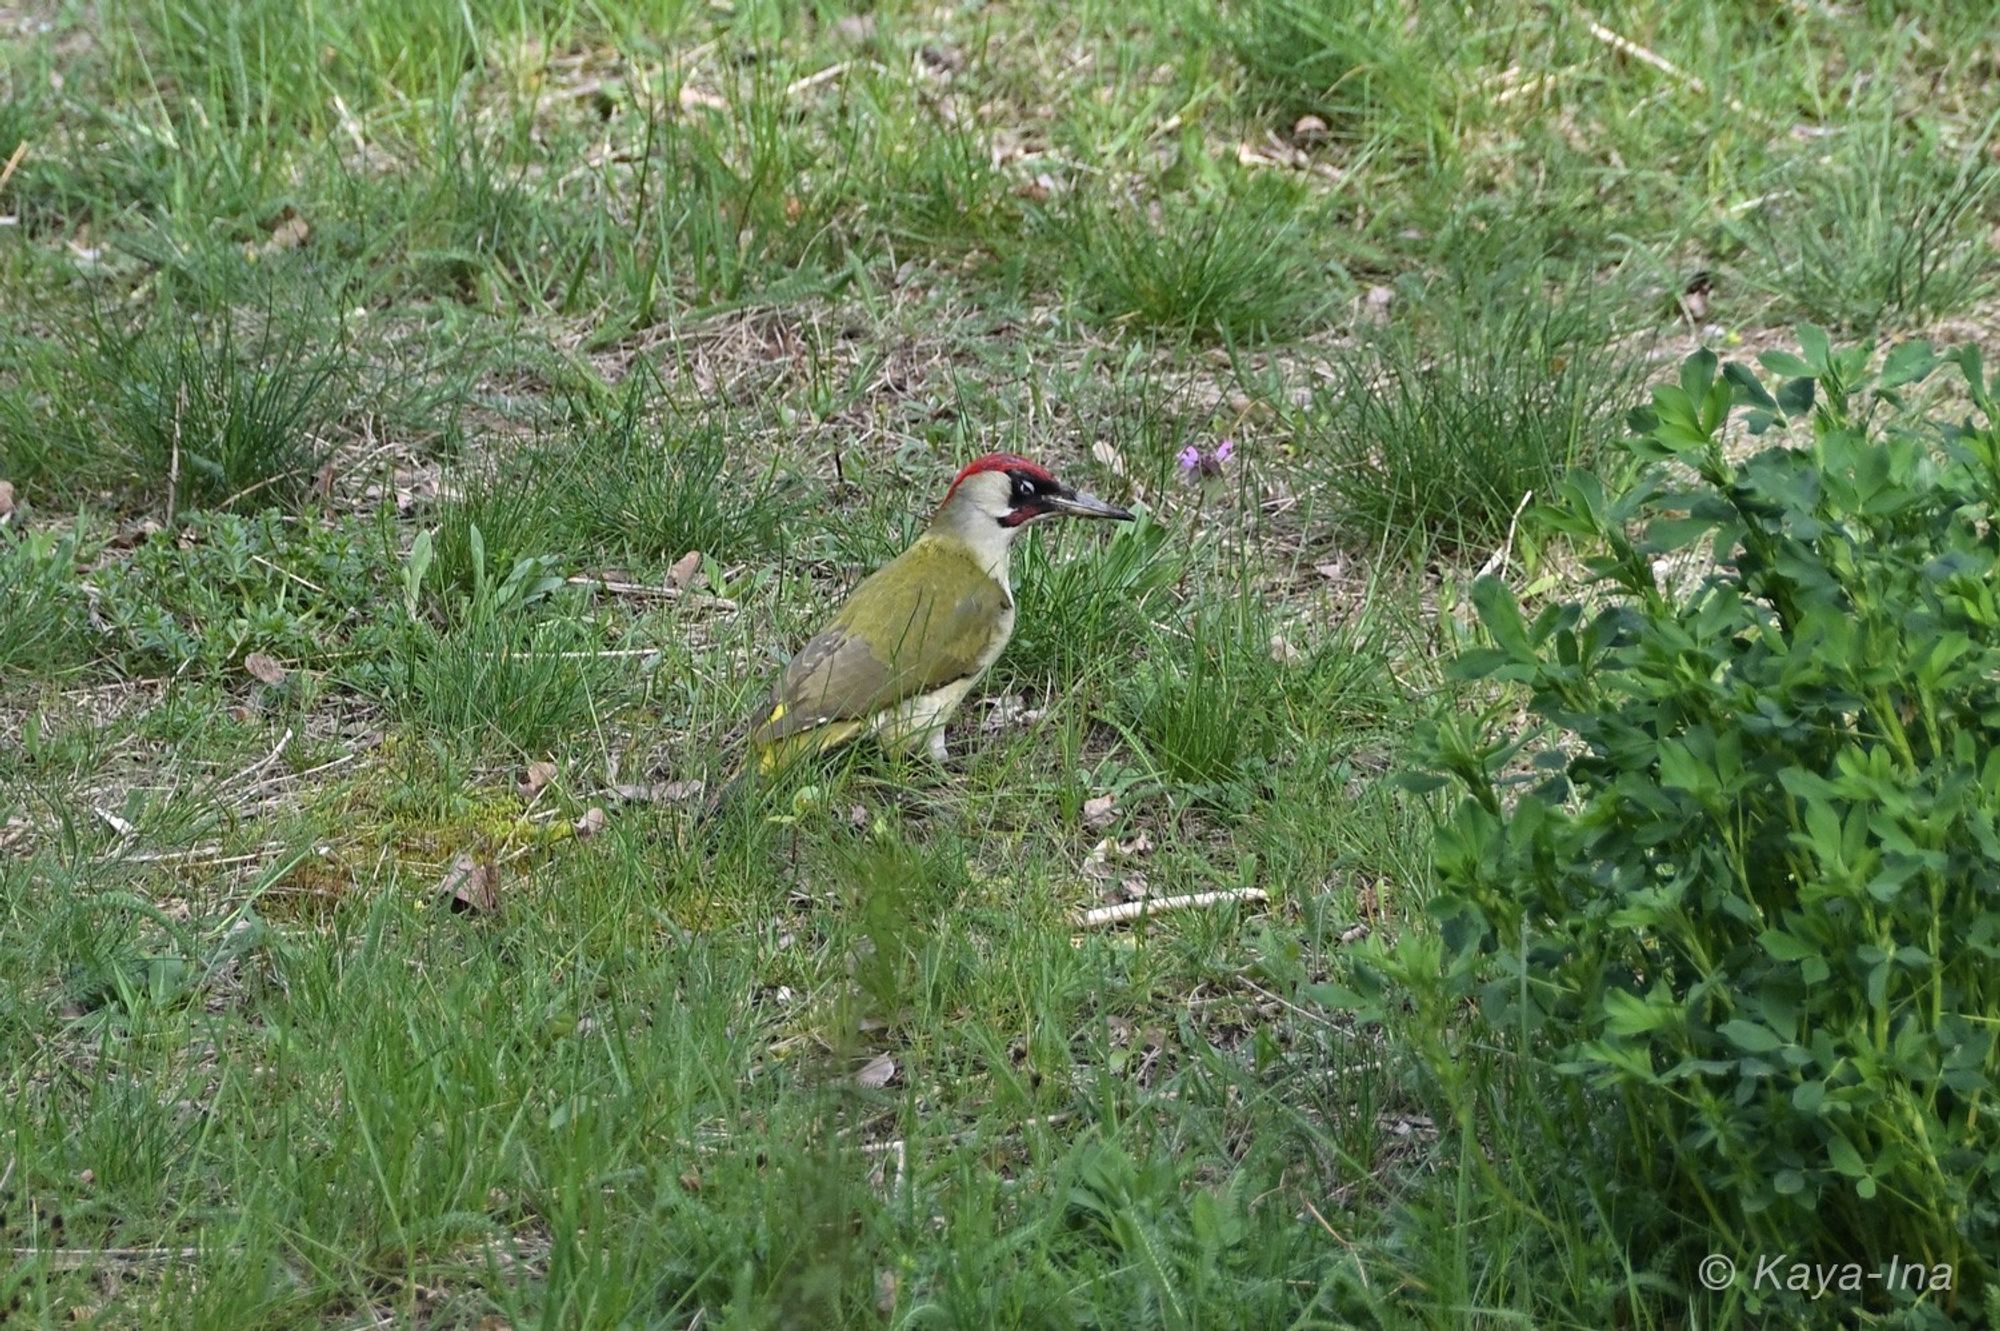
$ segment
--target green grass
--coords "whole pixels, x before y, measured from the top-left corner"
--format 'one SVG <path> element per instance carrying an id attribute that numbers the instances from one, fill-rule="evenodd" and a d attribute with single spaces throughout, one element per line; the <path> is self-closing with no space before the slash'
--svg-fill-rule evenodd
<path id="1" fill-rule="evenodd" d="M 1460 695 L 1439 664 L 1468 575 L 1498 553 L 1562 579 L 1561 547 L 1511 524 L 1523 494 L 1599 457 L 1654 371 L 1697 343 L 1771 345 L 1794 318 L 1993 339 L 1990 37 L 1968 7 L 1652 5 L 1496 6 L 1413 25 L 1402 5 L 1200 0 L 998 6 L 438 0 L 309 7 L 127 0 L 46 7 L 0 34 L 0 198 L 0 552 L 0 1069 L 0 1322 L 117 1327 L 1764 1326 L 1762 1311 L 1674 1283 L 1679 1254 L 1620 1251 L 1606 1217 L 1636 1199 L 1561 1128 L 1583 1114 L 1550 1068 L 1480 1047 L 1440 994 L 1397 991 L 1362 1025 L 1340 1005 L 1354 932 L 1442 948 L 1426 909 L 1435 805 L 1392 781 L 1419 720 Z M 704 829 L 665 790 L 723 773 L 749 702 L 854 581 L 917 531 L 955 466 L 990 447 L 1024 450 L 1147 518 L 1127 529 L 1040 529 L 1015 556 L 1020 631 L 954 730 L 946 771 L 861 750 L 803 773 L 764 803 Z M 1082 931 L 1071 914 L 1101 904 L 1243 887 L 1266 897 Z M 496 868 L 498 910 L 456 912 L 439 889 L 459 855 Z M 1234 456 L 1209 478 L 1175 461 L 1229 438 Z M 1699 270 L 1715 282 L 1692 325 L 1673 299 Z M 1587 1181 L 1603 1209 L 1579 1212 L 1554 1178 Z"/>
<path id="2" fill-rule="evenodd" d="M 1369 328 L 1300 421 L 1343 523 L 1366 541 L 1409 530 L 1454 549 L 1497 548 L 1528 495 L 1547 496 L 1568 468 L 1592 465 L 1641 389 L 1641 347 L 1625 343 L 1617 291 L 1601 289 L 1589 275 L 1561 283 L 1540 263 L 1521 270 L 1503 260 L 1462 287 L 1449 282 L 1417 293 L 1381 327 Z"/>
<path id="3" fill-rule="evenodd" d="M 1110 325 L 1224 341 L 1258 340 L 1308 331 L 1346 291 L 1336 264 L 1316 260 L 1305 233 L 1313 223 L 1289 192 L 1247 189 L 1238 195 L 1192 200 L 1170 195 L 1145 206 L 1099 207 L 1072 221 L 1077 280 L 1084 307 Z"/>
<path id="4" fill-rule="evenodd" d="M 1785 174 L 1783 190 L 1745 225 L 1751 249 L 1767 260 L 1772 294 L 1793 300 L 1803 315 L 1824 324 L 1867 332 L 1884 327 L 1924 326 L 1940 317 L 1962 313 L 1992 292 L 1995 254 L 1990 217 L 2000 175 L 1990 159 L 1991 122 L 1968 144 L 1939 143 L 1921 133 L 1900 132 L 1891 116 L 1861 117 L 1846 132 L 1854 140 L 1828 162 L 1801 162 Z"/>

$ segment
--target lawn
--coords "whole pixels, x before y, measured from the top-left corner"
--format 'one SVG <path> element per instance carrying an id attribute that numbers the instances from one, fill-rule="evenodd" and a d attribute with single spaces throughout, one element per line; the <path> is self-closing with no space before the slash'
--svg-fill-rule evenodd
<path id="1" fill-rule="evenodd" d="M 1942 1 L 1435 5 L 1331 0 L 807 0 L 0 1 L 0 1255 L 0 1322 L 19 1327 L 1739 1327 L 1824 1325 L 1832 1304 L 1701 1286 L 1702 1216 L 1651 1250 L 1624 1223 L 1618 1166 L 1576 1135 L 1594 1105 L 1549 1046 L 1501 1040 L 1462 993 L 1362 982 L 1449 948 L 1436 838 L 1453 802 L 1407 777 L 1451 715 L 1526 716 L 1527 699 L 1450 661 L 1489 640 L 1494 573 L 1530 602 L 1594 597 L 1577 535 L 1537 516 L 1570 469 L 1628 482 L 1627 414 L 1701 346 L 1745 363 L 1820 326 L 1837 342 L 2000 346 L 1997 36 L 1983 7 Z M 1143 515 L 1139 523 L 1041 527 L 1016 550 L 1017 637 L 954 724 L 945 768 L 857 746 L 698 821 L 774 673 L 857 581 L 916 535 L 960 464 L 1004 448 Z M 1927 1327 L 1980 1315 L 1963 1296 L 1877 1301 L 1856 1315 Z M 1084 912 L 1199 893 L 1209 903 L 1102 924 Z M 1961 410 L 1939 375 L 1915 400 Z"/>

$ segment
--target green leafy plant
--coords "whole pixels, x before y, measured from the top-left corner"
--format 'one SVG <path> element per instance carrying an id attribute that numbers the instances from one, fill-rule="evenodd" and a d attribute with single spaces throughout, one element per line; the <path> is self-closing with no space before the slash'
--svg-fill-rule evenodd
<path id="1" fill-rule="evenodd" d="M 475 568 L 504 573 L 522 559 L 538 559 L 549 569 L 601 560 L 626 568 L 664 565 L 692 550 L 728 563 L 780 548 L 787 522 L 804 504 L 804 491 L 771 465 L 754 471 L 731 466 L 722 430 L 713 426 L 655 425 L 652 414 L 660 404 L 658 379 L 648 372 L 634 375 L 611 407 L 572 403 L 575 425 L 459 475 L 454 492 L 439 508 L 427 585 L 439 606 L 472 596 Z M 476 528 L 483 548 L 475 561 L 471 538 Z"/>
<path id="2" fill-rule="evenodd" d="M 60 670 L 84 664 L 92 654 L 84 594 L 75 574 L 76 540 L 36 532 L 16 539 L 0 530 L 0 673 Z"/>
<path id="3" fill-rule="evenodd" d="M 1698 353 L 1634 420 L 1646 470 L 1630 488 L 1609 494 L 1591 474 L 1573 475 L 1544 517 L 1585 551 L 1602 593 L 1525 613 L 1502 582 L 1482 578 L 1473 595 L 1492 645 L 1459 656 L 1460 677 L 1524 687 L 1538 723 L 1521 734 L 1458 718 L 1430 732 L 1426 784 L 1456 783 L 1466 792 L 1436 842 L 1443 967 L 1502 1034 L 1591 1089 L 1578 1130 L 1615 1160 L 1612 1216 L 1654 1251 L 1761 1253 L 1951 1265 L 1958 1294 L 1880 1293 L 1949 1302 L 1991 1279 L 2000 1242 L 2000 1157 L 1990 1125 L 2000 1057 L 2000 909 L 1990 866 L 2000 858 L 2000 568 L 2000 425 L 1976 349 L 1954 354 L 1978 417 L 1954 426 L 1917 419 L 1902 394 L 1941 362 L 1926 344 L 1898 346 L 1877 368 L 1868 347 L 1835 349 L 1818 329 L 1800 329 L 1804 355 L 1765 354 L 1775 393 L 1755 370 Z M 1724 440 L 1738 411 L 1751 432 L 1787 441 L 1737 462 Z M 1655 564 L 1708 550 L 1713 563 L 1686 586 Z"/>
<path id="4" fill-rule="evenodd" d="M 93 577 L 100 617 L 109 632 L 108 644 L 125 668 L 139 674 L 178 673 L 189 668 L 220 669 L 254 651 L 295 663 L 325 664 L 340 656 L 344 647 L 387 618 L 378 613 L 384 571 L 354 531 L 288 523 L 279 512 L 268 510 L 252 515 L 199 512 L 187 515 L 174 532 L 155 531 L 124 560 L 108 563 Z"/>

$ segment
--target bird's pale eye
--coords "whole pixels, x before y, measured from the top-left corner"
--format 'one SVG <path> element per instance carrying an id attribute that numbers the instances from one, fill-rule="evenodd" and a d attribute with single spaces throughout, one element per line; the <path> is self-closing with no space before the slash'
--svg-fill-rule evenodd
<path id="1" fill-rule="evenodd" d="M 1017 502 L 1027 502 L 1035 497 L 1035 488 L 1032 482 L 1026 479 L 1016 479 L 1014 487 L 1014 495 Z"/>

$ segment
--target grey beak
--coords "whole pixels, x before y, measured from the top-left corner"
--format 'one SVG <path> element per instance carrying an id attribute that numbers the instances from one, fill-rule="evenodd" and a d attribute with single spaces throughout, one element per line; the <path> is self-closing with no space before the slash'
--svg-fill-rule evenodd
<path id="1" fill-rule="evenodd" d="M 1132 521 L 1136 516 L 1129 511 L 1084 492 L 1073 491 L 1063 496 L 1045 496 L 1044 501 L 1050 509 L 1057 513 L 1068 516 L 1123 521 Z"/>

